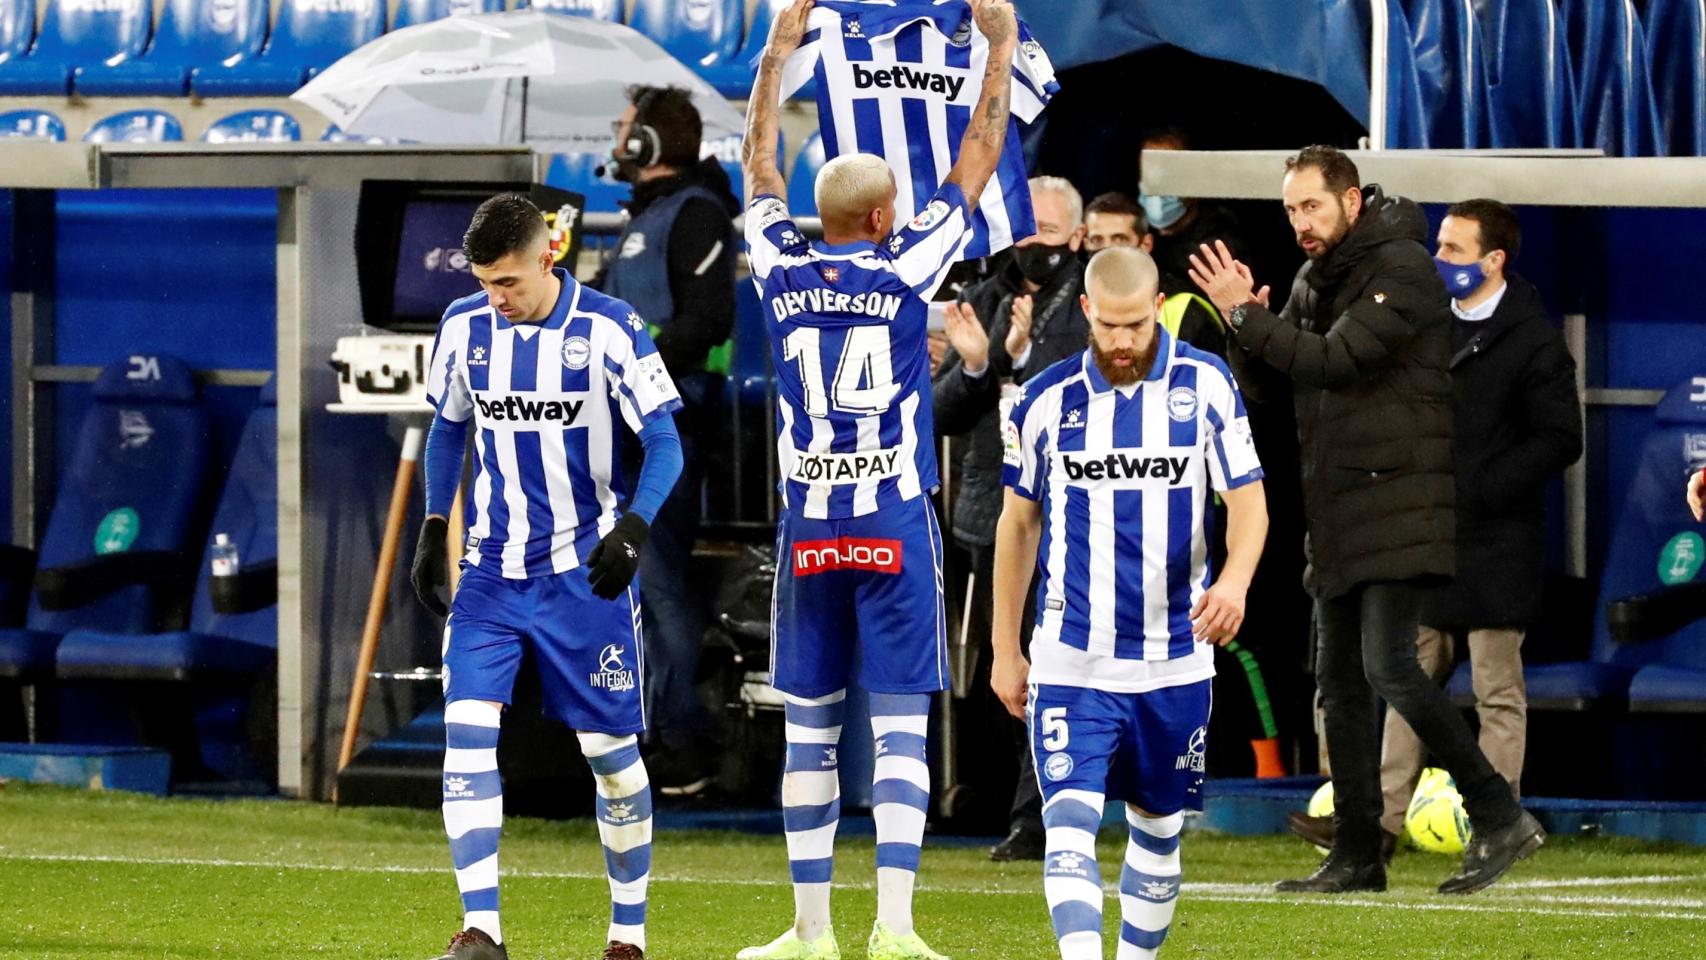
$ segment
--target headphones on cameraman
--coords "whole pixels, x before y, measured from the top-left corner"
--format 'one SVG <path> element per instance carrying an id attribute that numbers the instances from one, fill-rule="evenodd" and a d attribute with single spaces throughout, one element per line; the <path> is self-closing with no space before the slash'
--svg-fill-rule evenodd
<path id="1" fill-rule="evenodd" d="M 659 93 L 654 87 L 642 94 L 634 104 L 636 112 L 623 145 L 624 159 L 641 169 L 658 162 L 661 156 L 661 138 L 655 128 L 644 121 L 650 106 Z"/>

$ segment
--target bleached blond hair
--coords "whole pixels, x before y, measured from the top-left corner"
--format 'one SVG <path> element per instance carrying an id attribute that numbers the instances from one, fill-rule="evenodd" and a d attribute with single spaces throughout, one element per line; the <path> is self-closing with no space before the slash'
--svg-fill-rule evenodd
<path id="1" fill-rule="evenodd" d="M 814 193 L 820 216 L 827 228 L 844 229 L 855 226 L 872 210 L 890 202 L 896 186 L 892 172 L 882 157 L 870 154 L 853 153 L 840 155 L 826 163 L 815 178 Z"/>

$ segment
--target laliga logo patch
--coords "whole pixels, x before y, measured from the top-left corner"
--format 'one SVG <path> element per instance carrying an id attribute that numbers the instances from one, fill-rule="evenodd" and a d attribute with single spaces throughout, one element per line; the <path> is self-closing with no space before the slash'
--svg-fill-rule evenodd
<path id="1" fill-rule="evenodd" d="M 562 362 L 567 369 L 574 370 L 581 370 L 586 368 L 590 362 L 591 350 L 589 341 L 585 337 L 576 336 L 567 338 L 563 344 L 561 351 Z"/>
<path id="2" fill-rule="evenodd" d="M 909 223 L 910 228 L 919 231 L 927 231 L 944 220 L 949 211 L 947 203 L 941 200 L 934 200 Z"/>
<path id="3" fill-rule="evenodd" d="M 1173 421 L 1184 423 L 1189 422 L 1195 417 L 1197 409 L 1197 395 L 1193 389 L 1186 387 L 1178 387 L 1169 392 L 1167 399 L 1168 414 Z"/>
<path id="4" fill-rule="evenodd" d="M 1044 774 L 1051 782 L 1058 782 L 1071 774 L 1073 767 L 1072 757 L 1065 753 L 1052 753 L 1044 764 Z"/>

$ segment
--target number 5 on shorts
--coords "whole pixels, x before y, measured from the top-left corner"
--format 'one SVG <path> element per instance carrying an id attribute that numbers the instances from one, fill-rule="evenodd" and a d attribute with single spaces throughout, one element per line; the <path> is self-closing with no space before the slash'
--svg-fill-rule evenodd
<path id="1" fill-rule="evenodd" d="M 1067 707 L 1052 707 L 1044 710 L 1041 715 L 1042 728 L 1044 732 L 1042 743 L 1044 749 L 1052 752 L 1065 749 L 1069 743 L 1069 732 L 1066 719 Z"/>

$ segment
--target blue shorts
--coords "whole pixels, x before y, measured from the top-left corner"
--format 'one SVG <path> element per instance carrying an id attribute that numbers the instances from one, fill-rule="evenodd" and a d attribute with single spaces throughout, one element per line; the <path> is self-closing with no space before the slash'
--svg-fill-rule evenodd
<path id="1" fill-rule="evenodd" d="M 815 521 L 785 511 L 779 521 L 772 617 L 772 683 L 778 690 L 801 697 L 819 697 L 846 688 L 853 679 L 857 651 L 859 685 L 868 692 L 895 694 L 934 692 L 947 689 L 948 674 L 941 566 L 942 541 L 930 499 L 922 496 L 862 517 Z"/>
<path id="2" fill-rule="evenodd" d="M 445 701 L 480 700 L 508 704 L 524 651 L 530 652 L 541 677 L 546 714 L 578 731 L 620 735 L 638 733 L 646 729 L 641 695 L 643 666 L 638 587 L 632 586 L 614 601 L 592 596 L 585 567 L 549 576 L 509 580 L 482 567 L 464 564 L 444 635 Z"/>
<path id="3" fill-rule="evenodd" d="M 1184 809 L 1201 810 L 1212 681 L 1207 680 L 1140 693 L 1116 693 L 1075 686 L 1032 685 L 1028 709 L 1032 754 L 1044 802 L 1061 790 L 1079 790 L 1105 795 L 1106 799 L 1128 801 L 1151 815 L 1166 816 Z"/>

